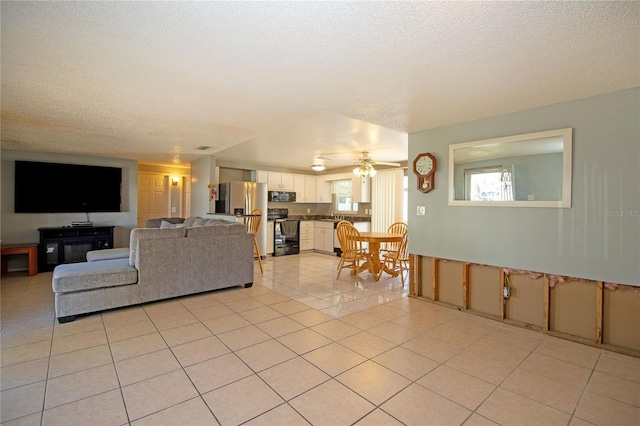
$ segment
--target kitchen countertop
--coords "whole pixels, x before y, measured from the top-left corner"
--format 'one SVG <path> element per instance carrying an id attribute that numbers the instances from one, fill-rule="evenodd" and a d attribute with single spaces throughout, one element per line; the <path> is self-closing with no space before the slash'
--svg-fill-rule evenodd
<path id="1" fill-rule="evenodd" d="M 332 221 L 336 222 L 340 220 L 335 217 L 328 215 L 289 215 L 288 218 L 308 221 Z M 372 217 L 367 216 L 337 215 L 351 222 L 370 222 Z"/>

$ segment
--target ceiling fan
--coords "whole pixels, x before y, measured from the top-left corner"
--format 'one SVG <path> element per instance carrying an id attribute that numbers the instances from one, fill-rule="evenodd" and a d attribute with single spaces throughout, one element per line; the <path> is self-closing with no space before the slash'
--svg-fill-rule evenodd
<path id="1" fill-rule="evenodd" d="M 332 159 L 318 155 L 315 158 L 316 161 L 314 163 L 311 167 L 314 171 L 323 171 L 326 167 L 324 163 L 324 161 L 331 161 Z"/>
<path id="2" fill-rule="evenodd" d="M 388 162 L 376 161 L 372 160 L 369 156 L 369 152 L 364 151 L 366 152 L 362 152 L 362 158 L 358 160 L 360 164 L 364 164 L 367 163 L 375 165 L 383 165 L 395 167 L 398 167 L 402 164 L 395 162 Z"/>
<path id="3" fill-rule="evenodd" d="M 376 165 L 383 165 L 395 167 L 399 167 L 401 163 L 375 161 L 371 159 L 368 155 L 370 153 L 366 152 L 362 152 L 362 157 L 358 161 L 358 167 L 354 168 L 353 173 L 358 176 L 368 176 L 373 177 L 377 172 L 373 166 Z"/>

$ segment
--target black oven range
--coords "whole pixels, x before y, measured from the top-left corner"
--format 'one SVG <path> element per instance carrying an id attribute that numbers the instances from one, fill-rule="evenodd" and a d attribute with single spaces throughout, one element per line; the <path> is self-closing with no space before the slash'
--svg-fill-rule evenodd
<path id="1" fill-rule="evenodd" d="M 300 221 L 297 219 L 288 219 L 288 209 L 283 208 L 281 209 L 268 209 L 267 216 L 267 220 L 274 220 L 274 245 L 273 256 L 279 256 L 299 254 L 300 250 Z"/>

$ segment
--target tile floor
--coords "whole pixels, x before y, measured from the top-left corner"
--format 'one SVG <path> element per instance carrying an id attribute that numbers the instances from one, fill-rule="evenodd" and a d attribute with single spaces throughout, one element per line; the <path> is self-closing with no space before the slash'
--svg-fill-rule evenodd
<path id="1" fill-rule="evenodd" d="M 265 275 L 257 274 L 253 288 L 236 288 L 89 315 L 61 325 L 55 322 L 50 272 L 33 276 L 12 273 L 2 278 L 1 307 L 0 422 L 4 425 L 321 425 L 445 425 L 517 424 L 522 425 L 640 425 L 640 360 L 514 327 L 409 297 L 399 278 L 385 278 L 376 284 L 364 273 L 359 281 L 345 272 L 339 281 L 334 279 L 338 258 L 312 253 L 266 260 Z"/>

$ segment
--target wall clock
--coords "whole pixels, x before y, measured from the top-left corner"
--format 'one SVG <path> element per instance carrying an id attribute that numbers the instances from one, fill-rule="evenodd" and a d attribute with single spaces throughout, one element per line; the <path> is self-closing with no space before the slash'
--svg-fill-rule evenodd
<path id="1" fill-rule="evenodd" d="M 430 192 L 434 187 L 434 176 L 437 164 L 435 157 L 429 153 L 421 153 L 416 156 L 413 162 L 413 170 L 417 177 L 417 189 L 424 193 Z"/>

